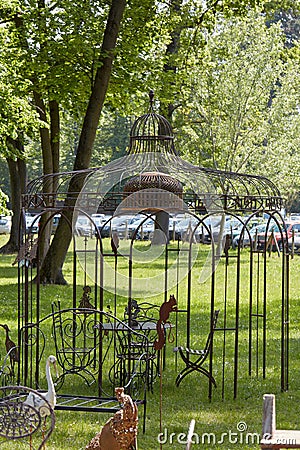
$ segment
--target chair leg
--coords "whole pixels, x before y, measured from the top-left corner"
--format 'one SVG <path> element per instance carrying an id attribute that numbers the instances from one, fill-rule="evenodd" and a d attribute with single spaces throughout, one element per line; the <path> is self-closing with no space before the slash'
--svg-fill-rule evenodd
<path id="1" fill-rule="evenodd" d="M 186 367 L 177 375 L 175 382 L 176 386 L 178 387 L 179 385 L 186 376 L 191 373 L 195 371 L 200 373 L 206 376 L 215 387 L 217 387 L 216 384 L 216 382 L 214 378 L 209 372 L 208 370 L 202 367 L 196 366 L 190 366 L 190 365 Z"/>

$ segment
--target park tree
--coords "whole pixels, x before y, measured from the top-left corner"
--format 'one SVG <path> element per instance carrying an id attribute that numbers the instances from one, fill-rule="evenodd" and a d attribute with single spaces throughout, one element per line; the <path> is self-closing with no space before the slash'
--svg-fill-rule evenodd
<path id="1" fill-rule="evenodd" d="M 126 99 L 131 93 L 127 86 L 135 87 L 131 77 L 131 70 L 136 67 L 136 58 L 143 60 L 147 50 L 140 51 L 141 47 L 147 47 L 150 35 L 159 33 L 163 28 L 150 27 L 150 23 L 156 12 L 156 7 L 152 1 L 144 1 L 141 8 L 137 1 L 127 8 L 126 25 L 123 29 L 121 38 L 118 33 L 126 1 L 79 2 L 61 1 L 59 3 L 44 1 L 17 2 L 13 0 L 7 0 L 0 6 L 1 24 L 6 34 L 4 50 L 11 57 L 6 60 L 7 65 L 19 61 L 15 66 L 18 70 L 15 77 L 11 79 L 11 86 L 20 79 L 29 81 L 30 86 L 24 92 L 24 98 L 30 98 L 40 122 L 39 131 L 44 175 L 59 172 L 60 150 L 60 137 L 61 121 L 65 112 L 80 123 L 79 141 L 75 156 L 73 169 L 78 170 L 89 167 L 92 151 L 100 116 L 110 79 L 113 59 L 118 61 L 118 74 L 113 77 L 109 101 L 115 109 L 115 92 L 120 92 L 119 104 L 126 104 Z M 16 152 L 20 145 L 8 133 L 7 147 L 15 145 Z M 45 187 L 45 194 L 54 192 L 56 187 L 49 182 Z M 115 51 L 117 37 L 124 43 L 119 54 Z M 45 235 L 44 255 L 46 253 L 50 230 Z M 11 58 L 14 49 L 20 50 L 20 54 Z M 135 83 L 144 83 L 142 78 Z M 17 209 L 13 215 L 19 216 Z M 125 58 L 128 62 L 127 67 L 124 63 Z"/>
<path id="2" fill-rule="evenodd" d="M 269 125 L 265 139 L 266 147 L 265 151 L 261 150 L 257 155 L 257 158 L 252 161 L 252 171 L 264 174 L 270 178 L 279 188 L 286 201 L 286 210 L 290 211 L 293 203 L 299 195 L 300 187 L 300 176 L 299 172 L 300 158 L 300 111 L 299 107 L 300 103 L 300 73 L 299 44 L 293 49 L 299 56 L 290 55 L 284 63 L 284 68 L 282 72 L 274 94 L 272 97 L 272 102 L 269 113 Z"/>
<path id="3" fill-rule="evenodd" d="M 73 170 L 87 169 L 90 165 L 100 117 L 105 101 L 110 108 L 128 115 L 141 104 L 141 97 L 150 86 L 166 96 L 161 100 L 178 108 L 184 89 L 189 85 L 186 81 L 191 65 L 190 47 L 196 43 L 201 48 L 206 45 L 202 30 L 213 30 L 217 14 L 221 12 L 226 16 L 240 16 L 259 3 L 262 8 L 271 4 L 267 1 L 239 1 L 235 0 L 198 2 L 190 1 L 186 2 L 176 1 L 169 2 L 135 1 L 127 4 L 125 0 L 108 2 L 83 2 L 64 0 L 59 2 L 43 1 L 18 2 L 13 0 L 5 0 L 0 10 L 10 34 L 9 46 L 22 48 L 25 53 L 21 73 L 31 84 L 30 93 L 40 121 L 40 139 L 43 158 L 43 172 L 47 174 L 59 170 L 60 137 L 61 123 L 65 116 L 75 117 L 80 129 Z M 61 222 L 41 268 L 42 282 L 63 283 L 62 267 L 71 237 L 70 230 Z M 79 190 L 83 182 L 75 179 L 69 187 L 69 195 L 66 199 L 66 206 L 72 206 L 71 193 Z M 177 44 L 172 52 L 172 39 Z M 277 3 L 282 5 L 290 2 L 285 0 Z M 203 56 L 199 53 L 197 63 Z M 50 186 L 49 190 L 55 190 L 55 186 Z"/>
<path id="4" fill-rule="evenodd" d="M 213 33 L 206 37 L 206 45 L 201 47 L 201 55 L 194 54 L 194 59 L 190 61 L 190 77 L 187 81 L 183 120 L 178 131 L 181 137 L 181 149 L 188 158 L 197 164 L 228 171 L 258 173 L 267 176 L 277 183 L 284 174 L 287 189 L 291 183 L 299 187 L 299 181 L 295 184 L 297 162 L 299 158 L 299 128 L 300 124 L 299 105 L 299 81 L 300 77 L 299 60 L 285 45 L 285 35 L 278 23 L 267 26 L 264 15 L 252 11 L 246 18 L 230 20 L 220 16 Z M 281 164 L 284 159 L 288 164 Z"/>
<path id="5" fill-rule="evenodd" d="M 18 233 L 19 227 L 19 221 L 21 209 L 21 196 L 25 191 L 27 177 L 25 160 L 27 152 L 25 146 L 26 140 L 35 133 L 39 125 L 38 117 L 32 105 L 31 99 L 28 93 L 31 88 L 31 84 L 30 80 L 25 78 L 21 75 L 23 62 L 23 58 L 25 54 L 24 49 L 14 45 L 6 46 L 9 39 L 9 31 L 5 25 L 0 28 L 0 150 L 1 158 L 6 160 L 9 170 L 11 190 L 10 201 L 10 206 L 13 211 L 12 226 L 9 241 L 2 247 L 1 252 L 6 253 L 17 252 L 19 245 Z"/>

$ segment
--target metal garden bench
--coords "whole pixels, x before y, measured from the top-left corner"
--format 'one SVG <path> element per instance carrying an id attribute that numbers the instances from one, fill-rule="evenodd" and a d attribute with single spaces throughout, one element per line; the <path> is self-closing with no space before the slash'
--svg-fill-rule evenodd
<path id="1" fill-rule="evenodd" d="M 44 317 L 37 322 L 26 325 L 20 330 L 21 340 L 21 353 L 24 357 L 21 362 L 21 376 L 22 384 L 33 384 L 36 389 L 41 389 L 40 364 L 48 353 L 53 353 L 57 358 L 59 377 L 54 380 L 57 396 L 56 410 L 115 413 L 119 410 L 119 403 L 113 394 L 116 387 L 123 387 L 138 405 L 143 405 L 143 430 L 145 430 L 146 404 L 146 395 L 149 372 L 149 364 L 143 364 L 143 372 L 141 377 L 140 369 L 143 362 L 147 360 L 150 347 L 148 337 L 140 330 L 136 330 L 110 313 L 92 308 L 68 308 L 64 310 L 58 302 L 52 306 L 52 313 Z M 132 342 L 139 342 L 142 348 L 139 358 L 129 353 L 125 362 L 123 354 L 119 355 L 120 341 L 125 349 L 130 348 Z M 90 395 L 81 395 L 88 390 Z"/>

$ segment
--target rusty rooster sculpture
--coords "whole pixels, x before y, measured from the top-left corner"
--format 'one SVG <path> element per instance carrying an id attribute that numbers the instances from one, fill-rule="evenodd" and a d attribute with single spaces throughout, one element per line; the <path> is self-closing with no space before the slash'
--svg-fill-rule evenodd
<path id="1" fill-rule="evenodd" d="M 122 409 L 116 412 L 105 424 L 102 429 L 90 442 L 86 447 L 86 450 L 124 450 L 137 449 L 137 439 L 138 417 L 138 413 L 136 404 L 132 400 L 130 396 L 124 393 L 124 388 L 120 387 L 115 389 L 117 400 L 123 405 Z"/>

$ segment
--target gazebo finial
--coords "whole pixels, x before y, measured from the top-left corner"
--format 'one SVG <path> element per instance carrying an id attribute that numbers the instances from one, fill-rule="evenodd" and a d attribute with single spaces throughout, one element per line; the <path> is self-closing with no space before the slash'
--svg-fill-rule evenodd
<path id="1" fill-rule="evenodd" d="M 153 89 L 150 89 L 149 94 L 150 108 L 152 109 L 153 107 L 154 93 Z"/>
<path id="2" fill-rule="evenodd" d="M 150 106 L 148 111 L 146 114 L 142 115 L 135 120 L 130 132 L 130 143 L 128 152 L 129 154 L 146 153 L 152 152 L 157 153 L 165 152 L 177 155 L 174 145 L 174 138 L 172 128 L 167 119 L 161 115 L 154 112 L 153 104 L 154 96 L 154 92 L 151 88 L 149 91 L 149 100 Z"/>

